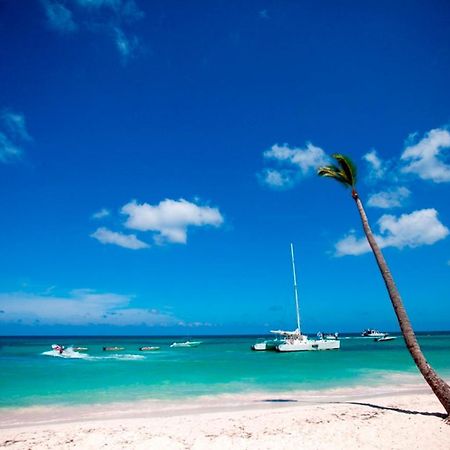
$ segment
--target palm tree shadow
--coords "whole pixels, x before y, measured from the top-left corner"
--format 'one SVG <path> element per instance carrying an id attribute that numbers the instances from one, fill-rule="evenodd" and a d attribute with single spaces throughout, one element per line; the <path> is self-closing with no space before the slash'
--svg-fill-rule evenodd
<path id="1" fill-rule="evenodd" d="M 360 402 L 336 402 L 343 404 L 350 404 L 362 406 L 365 406 L 376 409 L 391 411 L 397 412 L 405 414 L 413 415 L 432 416 L 437 417 L 442 419 L 446 419 L 447 415 L 443 413 L 418 411 L 392 407 L 383 406 L 370 403 Z"/>

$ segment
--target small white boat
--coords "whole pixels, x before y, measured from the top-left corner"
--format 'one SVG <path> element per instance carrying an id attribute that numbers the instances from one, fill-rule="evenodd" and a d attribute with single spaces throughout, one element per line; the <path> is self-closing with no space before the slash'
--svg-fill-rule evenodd
<path id="1" fill-rule="evenodd" d="M 339 334 L 338 332 L 334 333 L 325 333 L 319 332 L 318 331 L 317 336 L 319 339 L 332 340 L 338 340 L 339 338 Z"/>
<path id="2" fill-rule="evenodd" d="M 195 347 L 199 346 L 202 342 L 203 341 L 186 341 L 184 342 L 175 342 L 170 345 L 170 347 L 174 348 L 178 348 L 182 347 L 186 348 L 186 347 L 190 348 L 191 347 Z"/>
<path id="3" fill-rule="evenodd" d="M 89 349 L 86 347 L 73 347 L 73 351 L 79 352 L 86 351 Z"/>
<path id="4" fill-rule="evenodd" d="M 159 348 L 161 347 L 153 346 L 144 346 L 139 348 L 140 351 L 153 351 L 161 349 Z"/>
<path id="5" fill-rule="evenodd" d="M 381 337 L 375 338 L 375 341 L 378 342 L 382 342 L 395 340 L 397 338 L 394 336 L 388 336 L 387 334 Z"/>
<path id="6" fill-rule="evenodd" d="M 376 338 L 383 337 L 388 333 L 377 331 L 379 330 L 371 329 L 367 329 L 363 331 L 361 335 L 363 337 L 369 337 Z"/>

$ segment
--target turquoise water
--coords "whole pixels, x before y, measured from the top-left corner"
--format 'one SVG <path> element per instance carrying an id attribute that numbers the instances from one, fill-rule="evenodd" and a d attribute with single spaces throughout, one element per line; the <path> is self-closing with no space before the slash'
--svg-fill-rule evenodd
<path id="1" fill-rule="evenodd" d="M 184 341 L 186 338 L 163 337 L 0 337 L 0 407 L 36 405 L 98 403 L 116 401 L 131 401 L 135 399 L 170 399 L 227 393 L 241 393 L 259 390 L 270 391 L 284 391 L 304 389 L 320 389 L 382 383 L 391 374 L 417 374 L 416 369 L 401 338 L 391 342 L 377 343 L 367 338 L 349 337 L 341 339 L 341 349 L 337 351 L 286 353 L 266 352 L 251 352 L 250 345 L 256 341 L 256 337 L 195 337 L 203 343 L 197 348 L 169 348 L 173 341 Z M 450 379 L 450 333 L 419 335 L 420 344 L 429 361 L 442 376 Z M 54 343 L 72 346 L 88 347 L 88 354 L 62 358 L 49 351 Z M 160 346 L 160 351 L 140 352 L 138 348 L 145 345 Z M 118 346 L 125 348 L 119 352 L 103 352 L 103 346 Z"/>

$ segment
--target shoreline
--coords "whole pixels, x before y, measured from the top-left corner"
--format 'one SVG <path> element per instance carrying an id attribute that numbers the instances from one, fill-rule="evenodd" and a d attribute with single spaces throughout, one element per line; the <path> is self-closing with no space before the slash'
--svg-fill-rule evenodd
<path id="1" fill-rule="evenodd" d="M 0 447 L 11 449 L 126 449 L 240 449 L 280 449 L 301 448 L 305 450 L 346 449 L 350 448 L 371 449 L 387 448 L 394 449 L 447 449 L 450 441 L 450 426 L 444 422 L 444 410 L 427 386 L 393 385 L 386 389 L 341 389 L 319 394 L 286 392 L 269 398 L 254 393 L 243 396 L 218 396 L 183 402 L 148 402 L 123 404 L 106 407 L 56 407 L 16 409 L 7 421 L 5 412 L 0 410 Z"/>
<path id="2" fill-rule="evenodd" d="M 82 404 L 73 405 L 55 404 L 0 408 L 0 430 L 14 427 L 18 428 L 46 424 L 63 424 L 102 420 L 136 419 L 145 418 L 172 417 L 183 415 L 189 415 L 284 408 L 310 406 L 325 404 L 343 403 L 367 398 L 379 399 L 412 395 L 424 395 L 431 394 L 431 390 L 425 382 L 421 383 L 409 383 L 393 384 L 386 386 L 369 386 L 343 387 L 319 390 L 305 390 L 271 391 L 258 390 L 242 393 L 227 393 L 175 399 L 144 399 L 136 401 Z"/>

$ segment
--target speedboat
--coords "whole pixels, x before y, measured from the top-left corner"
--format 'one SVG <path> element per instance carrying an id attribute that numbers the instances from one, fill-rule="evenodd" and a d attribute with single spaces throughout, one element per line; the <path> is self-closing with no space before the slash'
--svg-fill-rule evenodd
<path id="1" fill-rule="evenodd" d="M 377 342 L 382 342 L 395 340 L 397 338 L 394 336 L 390 336 L 386 334 L 384 336 L 373 339 Z"/>
<path id="2" fill-rule="evenodd" d="M 160 348 L 161 347 L 153 346 L 144 346 L 139 348 L 140 351 L 150 351 L 159 350 Z"/>
<path id="3" fill-rule="evenodd" d="M 187 341 L 183 342 L 175 342 L 170 345 L 170 347 L 175 348 L 182 347 L 186 348 L 187 347 L 195 347 L 199 346 L 202 342 L 203 341 Z"/>
<path id="4" fill-rule="evenodd" d="M 110 347 L 103 347 L 103 351 L 119 351 L 124 350 L 124 347 L 112 346 Z"/>
<path id="5" fill-rule="evenodd" d="M 388 333 L 377 331 L 379 330 L 371 329 L 367 329 L 363 331 L 361 335 L 363 337 L 368 337 L 379 338 L 383 337 Z"/>
<path id="6" fill-rule="evenodd" d="M 89 349 L 86 347 L 73 347 L 73 351 L 79 352 L 86 351 Z"/>
<path id="7" fill-rule="evenodd" d="M 339 338 L 339 334 L 338 332 L 332 333 L 325 333 L 319 332 L 318 331 L 317 336 L 319 339 L 332 340 L 338 340 Z"/>

